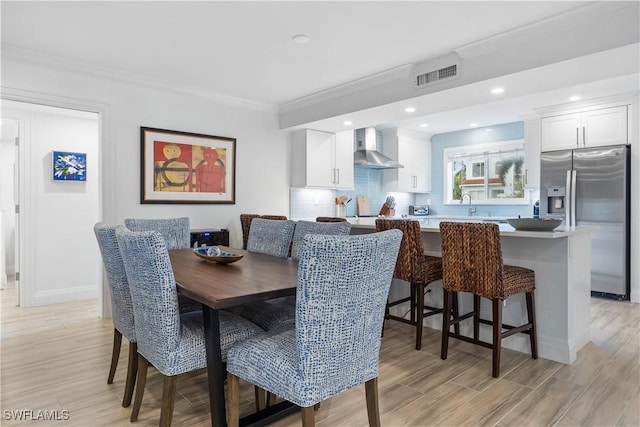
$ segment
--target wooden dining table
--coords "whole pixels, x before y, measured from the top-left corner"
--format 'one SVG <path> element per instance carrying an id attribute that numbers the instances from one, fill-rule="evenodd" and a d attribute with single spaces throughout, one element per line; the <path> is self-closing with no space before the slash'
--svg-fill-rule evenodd
<path id="1" fill-rule="evenodd" d="M 296 294 L 298 261 L 290 258 L 282 258 L 238 249 L 219 246 L 222 250 L 244 255 L 239 261 L 228 264 L 212 262 L 197 257 L 191 248 L 169 250 L 178 292 L 203 304 L 203 311 L 211 418 L 212 427 L 221 427 L 226 425 L 226 410 L 224 388 L 226 373 L 221 354 L 218 310 L 254 302 Z M 259 413 L 253 414 L 241 420 L 241 425 L 249 425 L 260 420 L 264 423 L 269 418 L 283 416 L 298 409 L 286 401 Z"/>

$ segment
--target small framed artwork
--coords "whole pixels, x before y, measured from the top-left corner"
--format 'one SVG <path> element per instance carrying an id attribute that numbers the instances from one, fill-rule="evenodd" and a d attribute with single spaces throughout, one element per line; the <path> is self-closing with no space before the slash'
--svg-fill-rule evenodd
<path id="1" fill-rule="evenodd" d="M 53 165 L 53 181 L 86 181 L 86 169 L 87 157 L 86 153 L 78 153 L 62 151 L 53 151 L 52 157 Z"/>
<path id="2" fill-rule="evenodd" d="M 235 204 L 235 149 L 236 139 L 223 137 L 145 127 L 141 127 L 141 203 L 172 204 Z"/>

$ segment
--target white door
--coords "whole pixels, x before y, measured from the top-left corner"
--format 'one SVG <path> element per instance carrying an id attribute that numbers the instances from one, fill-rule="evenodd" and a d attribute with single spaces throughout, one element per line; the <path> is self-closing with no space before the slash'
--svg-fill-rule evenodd
<path id="1" fill-rule="evenodd" d="M 2 238 L 0 242 L 2 246 L 2 260 L 7 276 L 19 275 L 19 259 L 16 255 L 19 248 L 19 239 L 17 234 L 18 222 L 18 216 L 15 212 L 18 198 L 18 191 L 17 170 L 19 157 L 17 144 L 19 135 L 21 122 L 16 117 L 9 117 L 5 114 L 2 118 L 2 136 L 0 150 L 0 209 L 3 213 L 2 230 Z M 20 296 L 19 277 L 15 279 L 15 303 L 19 306 Z"/>

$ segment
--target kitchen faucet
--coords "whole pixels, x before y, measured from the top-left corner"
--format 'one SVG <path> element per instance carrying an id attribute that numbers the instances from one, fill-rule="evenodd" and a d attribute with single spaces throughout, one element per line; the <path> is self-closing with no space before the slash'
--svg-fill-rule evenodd
<path id="1" fill-rule="evenodd" d="M 471 205 L 471 195 L 468 193 L 464 193 L 461 195 L 460 204 L 461 204 L 464 202 L 465 196 L 468 197 L 468 204 Z M 472 207 L 469 207 L 468 214 L 468 216 L 473 216 L 473 215 L 476 211 L 476 209 Z"/>

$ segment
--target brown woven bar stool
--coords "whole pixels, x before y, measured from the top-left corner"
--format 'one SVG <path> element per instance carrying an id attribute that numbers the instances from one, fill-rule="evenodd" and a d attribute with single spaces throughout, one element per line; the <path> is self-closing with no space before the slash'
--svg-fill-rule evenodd
<path id="1" fill-rule="evenodd" d="M 498 224 L 488 223 L 464 223 L 442 222 L 440 226 L 443 272 L 444 309 L 451 308 L 451 294 L 459 292 L 468 292 L 473 294 L 473 311 L 450 319 L 446 317 L 443 322 L 441 356 L 443 360 L 447 358 L 448 338 L 452 337 L 489 348 L 493 350 L 493 363 L 492 374 L 494 378 L 499 378 L 501 346 L 502 339 L 520 332 L 529 334 L 532 358 L 537 359 L 537 342 L 535 324 L 535 307 L 534 302 L 535 274 L 533 270 L 503 264 Z M 516 327 L 502 324 L 502 300 L 519 293 L 525 293 L 528 319 L 526 324 Z M 450 331 L 451 324 L 456 325 L 461 321 L 473 316 L 473 339 Z M 480 318 L 480 297 L 492 300 L 493 320 L 489 321 Z M 479 339 L 479 323 L 493 325 L 493 343 L 487 343 Z"/>
<path id="2" fill-rule="evenodd" d="M 409 282 L 411 286 L 410 297 L 388 302 L 386 307 L 385 318 L 399 321 L 416 326 L 416 349 L 421 350 L 423 318 L 443 312 L 442 308 L 428 306 L 424 304 L 424 296 L 426 288 L 430 283 L 442 279 L 442 265 L 441 258 L 425 255 L 419 221 L 412 220 L 376 219 L 376 230 L 381 231 L 392 229 L 398 229 L 402 231 L 403 235 L 393 277 Z M 408 301 L 410 302 L 410 319 L 389 314 L 389 308 Z"/>
<path id="3" fill-rule="evenodd" d="M 316 218 L 316 222 L 345 222 L 347 221 L 346 218 L 338 217 L 332 217 L 320 216 Z"/>

